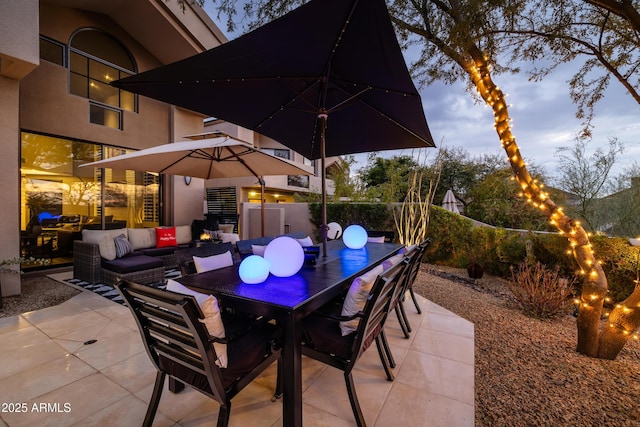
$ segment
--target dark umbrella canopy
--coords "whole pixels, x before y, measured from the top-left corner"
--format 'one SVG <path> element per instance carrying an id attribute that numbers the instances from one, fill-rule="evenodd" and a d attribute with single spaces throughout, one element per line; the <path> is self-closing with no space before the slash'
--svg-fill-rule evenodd
<path id="1" fill-rule="evenodd" d="M 282 17 L 228 43 L 189 58 L 115 82 L 114 86 L 235 123 L 268 136 L 311 159 L 321 158 L 320 144 L 321 132 L 318 114 L 327 112 L 326 156 L 392 149 L 434 146 L 419 96 L 408 72 L 383 0 L 313 0 Z"/>
<path id="2" fill-rule="evenodd" d="M 435 146 L 426 121 L 420 98 L 408 71 L 394 32 L 384 0 L 313 0 L 271 22 L 226 44 L 178 62 L 114 82 L 117 87 L 234 123 L 268 136 L 310 159 L 322 159 L 322 228 L 324 254 L 326 254 L 326 215 L 325 156 L 330 156 L 393 149 L 429 147 Z"/>

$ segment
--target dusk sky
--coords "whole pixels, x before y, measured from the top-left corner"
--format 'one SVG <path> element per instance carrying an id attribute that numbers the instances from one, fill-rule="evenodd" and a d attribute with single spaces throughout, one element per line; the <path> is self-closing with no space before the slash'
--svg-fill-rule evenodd
<path id="1" fill-rule="evenodd" d="M 549 178 L 557 174 L 556 148 L 560 146 L 571 146 L 581 127 L 580 121 L 575 118 L 576 107 L 570 100 L 568 82 L 580 62 L 559 67 L 541 82 L 528 82 L 526 74 L 494 76 L 494 80 L 503 91 L 508 94 L 507 100 L 510 105 L 510 114 L 513 120 L 513 132 L 526 162 L 542 167 Z M 437 83 L 419 89 L 427 120 L 437 146 L 462 147 L 474 156 L 486 153 L 504 154 L 493 126 L 493 119 L 490 109 L 483 104 L 474 104 L 473 98 L 466 92 L 463 84 L 448 85 Z M 627 149 L 616 166 L 616 174 L 635 162 L 640 160 L 640 107 L 626 92 L 618 82 L 612 79 L 605 96 L 597 105 L 593 131 L 593 138 L 587 147 L 590 155 L 598 146 L 607 149 L 609 137 L 617 137 Z M 356 155 L 358 162 L 351 170 L 355 171 L 366 164 L 366 155 Z M 204 8 L 216 23 L 216 13 L 211 3 L 206 1 Z M 411 154 L 410 150 L 381 152 L 385 157 L 400 154 Z M 225 24 L 218 24 L 230 40 L 238 36 L 226 33 Z M 428 161 L 436 155 L 434 150 L 428 157 Z"/>

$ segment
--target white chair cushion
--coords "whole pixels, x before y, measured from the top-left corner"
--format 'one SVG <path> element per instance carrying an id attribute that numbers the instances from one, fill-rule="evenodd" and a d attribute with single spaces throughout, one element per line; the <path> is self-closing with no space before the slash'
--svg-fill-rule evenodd
<path id="1" fill-rule="evenodd" d="M 384 243 L 385 241 L 385 237 L 383 236 L 380 236 L 376 237 L 368 237 L 367 240 L 368 243 Z"/>
<path id="2" fill-rule="evenodd" d="M 251 245 L 252 249 L 252 253 L 259 256 L 264 257 L 264 253 L 266 248 L 266 245 Z"/>
<path id="3" fill-rule="evenodd" d="M 225 338 L 225 331 L 217 299 L 212 295 L 203 294 L 192 290 L 174 280 L 168 279 L 166 289 L 178 293 L 185 295 L 190 295 L 194 296 L 202 310 L 204 317 L 200 322 L 204 323 L 209 335 L 219 338 Z M 228 363 L 227 354 L 227 345 L 220 343 L 212 343 L 218 359 L 215 363 L 222 368 L 226 368 Z"/>
<path id="4" fill-rule="evenodd" d="M 311 238 L 311 237 L 308 236 L 302 239 L 296 239 L 300 244 L 302 247 L 306 247 L 313 246 L 313 242 Z"/>
<path id="5" fill-rule="evenodd" d="M 196 269 L 198 273 L 214 270 L 233 265 L 233 257 L 230 250 L 222 254 L 205 257 L 200 257 L 194 256 L 193 258 Z"/>
<path id="6" fill-rule="evenodd" d="M 405 255 L 403 254 L 397 254 L 389 258 L 382 263 L 383 268 L 385 271 L 399 262 L 403 259 Z"/>
<path id="7" fill-rule="evenodd" d="M 344 300 L 341 314 L 344 316 L 351 316 L 363 310 L 366 302 L 377 276 L 383 273 L 383 265 L 378 265 L 368 272 L 354 279 Z M 341 335 L 345 336 L 353 332 L 357 329 L 360 319 L 357 318 L 352 320 L 340 322 Z"/>

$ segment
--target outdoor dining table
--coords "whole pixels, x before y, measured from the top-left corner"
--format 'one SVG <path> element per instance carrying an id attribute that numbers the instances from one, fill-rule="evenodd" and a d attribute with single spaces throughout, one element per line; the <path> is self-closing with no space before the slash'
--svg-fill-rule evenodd
<path id="1" fill-rule="evenodd" d="M 282 373 L 283 397 L 283 426 L 302 426 L 302 355 L 301 348 L 302 318 L 328 302 L 350 286 L 352 280 L 394 254 L 403 246 L 391 243 L 369 243 L 362 249 L 349 249 L 339 239 L 328 242 L 327 257 L 319 256 L 314 266 L 305 266 L 296 274 L 290 277 L 277 277 L 270 275 L 264 283 L 254 284 L 243 283 L 238 274 L 238 265 L 188 276 L 177 280 L 184 285 L 197 291 L 213 294 L 222 301 L 225 306 L 274 319 L 283 329 L 282 354 L 284 368 Z"/>

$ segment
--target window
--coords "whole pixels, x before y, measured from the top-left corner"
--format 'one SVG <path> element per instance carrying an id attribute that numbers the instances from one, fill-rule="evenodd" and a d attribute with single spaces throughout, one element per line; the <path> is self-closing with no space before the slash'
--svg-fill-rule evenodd
<path id="1" fill-rule="evenodd" d="M 266 148 L 262 148 L 261 151 L 274 156 L 290 160 L 290 150 L 288 149 L 280 149 Z"/>
<path id="2" fill-rule="evenodd" d="M 313 161 L 315 160 L 308 159 L 305 157 L 303 157 L 303 164 L 307 166 L 312 166 L 314 175 L 317 175 L 317 162 Z"/>
<path id="3" fill-rule="evenodd" d="M 40 35 L 39 48 L 40 46 L 40 59 L 57 64 L 57 65 L 64 66 L 65 62 L 64 54 L 65 52 L 65 45 Z"/>
<path id="4" fill-rule="evenodd" d="M 23 132 L 21 136 L 21 229 L 26 230 L 29 223 L 37 219 L 41 225 L 52 237 L 74 232 L 79 233 L 82 229 L 100 226 L 103 215 L 108 228 L 141 227 L 154 227 L 160 224 L 160 178 L 158 174 L 138 171 L 78 167 L 82 164 L 127 153 L 125 149 L 56 137 Z M 70 255 L 73 243 L 58 240 L 56 253 L 60 256 Z M 42 238 L 35 243 L 44 244 Z"/>
<path id="5" fill-rule="evenodd" d="M 305 188 L 309 188 L 309 176 L 303 175 L 288 175 L 287 178 L 287 185 L 297 187 Z"/>
<path id="6" fill-rule="evenodd" d="M 70 93 L 90 99 L 90 122 L 122 130 L 122 110 L 136 111 L 136 96 L 129 92 L 111 86 L 110 82 L 135 74 L 135 65 L 131 57 L 121 44 L 107 34 L 96 30 L 86 29 L 78 32 L 72 37 L 69 49 Z"/>

